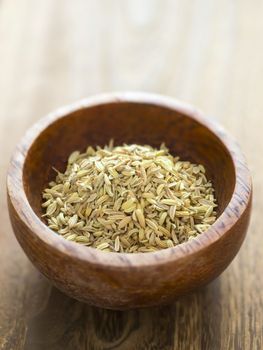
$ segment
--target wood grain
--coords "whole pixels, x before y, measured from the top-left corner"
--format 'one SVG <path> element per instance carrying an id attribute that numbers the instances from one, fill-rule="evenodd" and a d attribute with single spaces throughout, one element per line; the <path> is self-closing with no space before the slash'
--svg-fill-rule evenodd
<path id="1" fill-rule="evenodd" d="M 107 348 L 124 349 L 261 349 L 263 345 L 263 303 L 262 286 L 263 252 L 261 243 L 263 226 L 261 218 L 263 206 L 262 179 L 263 160 L 261 155 L 263 150 L 262 131 L 262 93 L 263 45 L 261 38 L 263 28 L 262 15 L 263 2 L 246 0 L 232 1 L 185 0 L 121 1 L 116 0 L 82 1 L 66 1 L 1 0 L 0 5 L 0 141 L 3 155 L 0 159 L 0 198 L 1 212 L 0 247 L 0 349 L 103 349 Z M 33 268 L 14 239 L 8 218 L 5 194 L 5 175 L 12 149 L 29 125 L 43 115 L 57 107 L 97 92 L 136 89 L 168 94 L 187 101 L 202 108 L 207 115 L 214 115 L 239 140 L 253 174 L 254 184 L 254 207 L 250 229 L 246 240 L 238 256 L 222 276 L 203 290 L 167 307 L 124 313 L 98 310 L 76 302 L 64 296 L 50 286 Z"/>

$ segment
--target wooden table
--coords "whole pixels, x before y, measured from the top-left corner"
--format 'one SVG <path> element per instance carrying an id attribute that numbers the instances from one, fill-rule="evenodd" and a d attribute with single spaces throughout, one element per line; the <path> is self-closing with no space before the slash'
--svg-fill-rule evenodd
<path id="1" fill-rule="evenodd" d="M 263 40 L 262 1 L 156 0 L 100 0 L 96 1 L 66 0 L 1 0 L 0 6 L 0 138 L 2 155 L 0 159 L 1 202 L 0 250 L 0 349 L 52 350 L 97 349 L 263 349 L 263 234 L 262 212 L 263 208 L 263 156 L 262 116 L 263 110 Z M 51 286 L 36 270 L 27 259 L 13 236 L 8 217 L 5 192 L 5 179 L 9 158 L 16 143 L 30 125 L 46 113 L 59 106 L 98 92 L 114 90 L 146 90 L 170 95 L 197 105 L 209 116 L 217 118 L 238 140 L 248 159 L 254 182 L 254 206 L 252 220 L 246 241 L 236 259 L 220 277 L 204 289 L 169 306 L 125 312 L 108 311 L 87 306 L 69 298 Z"/>

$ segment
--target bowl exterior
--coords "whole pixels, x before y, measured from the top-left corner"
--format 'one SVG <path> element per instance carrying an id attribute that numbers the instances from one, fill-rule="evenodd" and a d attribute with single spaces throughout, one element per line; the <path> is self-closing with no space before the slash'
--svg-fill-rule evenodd
<path id="1" fill-rule="evenodd" d="M 34 125 L 28 132 L 18 145 L 11 160 L 7 178 L 8 203 L 10 217 L 14 232 L 21 246 L 34 265 L 56 286 L 70 296 L 96 306 L 113 309 L 127 309 L 157 305 L 168 303 L 183 295 L 191 292 L 217 277 L 228 265 L 237 253 L 244 239 L 248 227 L 251 209 L 252 189 L 250 174 L 241 151 L 235 141 L 219 126 L 210 120 L 205 119 L 196 109 L 185 105 L 173 99 L 145 93 L 115 93 L 90 98 L 56 111 Z M 226 174 L 232 176 L 231 186 L 224 181 L 223 170 L 219 174 L 221 196 L 225 199 L 221 214 L 214 224 L 207 231 L 196 238 L 175 247 L 152 253 L 127 254 L 121 253 L 106 253 L 68 241 L 51 231 L 41 220 L 41 213 L 33 209 L 35 201 L 39 202 L 39 187 L 35 182 L 38 176 L 24 177 L 28 154 L 32 155 L 32 165 L 34 170 L 35 158 L 41 155 L 43 143 L 48 142 L 51 133 L 54 137 L 58 131 L 57 126 L 69 115 L 73 113 L 76 117 L 95 110 L 98 116 L 110 106 L 110 111 L 118 112 L 118 108 L 122 109 L 123 103 L 129 106 L 129 116 L 136 114 L 138 106 L 147 105 L 147 112 L 151 118 L 159 107 L 163 107 L 169 116 L 180 115 L 180 123 L 186 122 L 185 129 L 193 131 L 192 122 L 197 125 L 201 136 L 208 142 L 216 142 L 217 147 L 210 155 L 216 170 L 226 168 L 225 158 L 218 158 L 215 163 L 215 152 L 224 148 L 229 154 L 231 165 Z M 168 123 L 164 128 L 170 132 L 170 138 L 174 138 L 172 126 Z M 29 182 L 34 185 L 31 189 L 34 196 L 30 201 L 28 195 Z M 35 140 L 42 140 L 37 148 L 33 147 Z M 159 130 L 160 124 L 158 111 L 158 119 L 154 125 Z M 231 189 L 231 198 L 224 196 Z M 131 113 L 131 105 L 136 107 Z M 104 112 L 107 119 L 109 113 Z M 208 134 L 214 136 L 206 138 Z M 79 127 L 84 127 L 81 122 Z M 94 131 L 91 135 L 96 136 Z"/>
<path id="2" fill-rule="evenodd" d="M 191 292 L 217 277 L 228 265 L 237 253 L 244 239 L 248 226 L 251 208 L 251 197 L 249 204 L 235 225 L 216 241 L 207 247 L 184 257 L 158 264 L 157 254 L 155 265 L 137 267 L 133 266 L 107 266 L 78 259 L 62 252 L 54 247 L 47 245 L 41 240 L 24 224 L 9 198 L 9 212 L 13 229 L 21 246 L 31 261 L 55 286 L 68 295 L 79 300 L 96 306 L 113 309 L 127 309 L 157 305 L 168 303 L 183 295 Z M 172 257 L 174 248 L 170 248 Z"/>

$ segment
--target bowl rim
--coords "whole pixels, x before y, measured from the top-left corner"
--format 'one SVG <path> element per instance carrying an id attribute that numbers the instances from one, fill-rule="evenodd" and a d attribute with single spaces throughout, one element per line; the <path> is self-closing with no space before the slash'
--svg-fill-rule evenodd
<path id="1" fill-rule="evenodd" d="M 58 109 L 36 122 L 26 133 L 17 145 L 12 155 L 7 175 L 7 188 L 9 199 L 19 218 L 33 234 L 45 244 L 62 254 L 78 260 L 82 262 L 104 267 L 123 269 L 130 267 L 141 267 L 158 265 L 188 257 L 206 248 L 220 239 L 239 221 L 250 202 L 252 193 L 252 180 L 244 156 L 235 140 L 215 121 L 204 117 L 199 110 L 185 103 L 170 97 L 144 92 L 115 92 L 92 96 Z M 41 133 L 54 122 L 79 110 L 101 105 L 116 103 L 126 103 L 147 104 L 174 110 L 196 121 L 205 127 L 219 139 L 230 154 L 235 169 L 235 184 L 233 193 L 229 202 L 225 209 L 209 229 L 195 238 L 172 248 L 164 249 L 156 252 L 140 253 L 133 254 L 129 253 L 104 252 L 90 247 L 83 246 L 77 243 L 68 241 L 56 234 L 43 223 L 31 207 L 26 195 L 23 182 L 23 170 L 28 151 Z"/>

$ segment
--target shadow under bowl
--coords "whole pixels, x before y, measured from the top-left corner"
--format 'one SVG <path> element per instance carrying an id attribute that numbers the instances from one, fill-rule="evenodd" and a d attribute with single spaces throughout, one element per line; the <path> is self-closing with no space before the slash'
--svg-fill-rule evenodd
<path id="1" fill-rule="evenodd" d="M 156 95 L 143 93 L 114 93 L 92 97 L 52 113 L 35 124 L 27 133 L 15 150 L 10 165 L 7 180 L 9 211 L 13 229 L 20 244 L 31 261 L 56 286 L 70 296 L 93 305 L 115 309 L 126 309 L 167 303 L 211 281 L 225 269 L 239 250 L 247 230 L 251 208 L 252 189 L 250 175 L 243 156 L 237 145 L 225 131 L 215 123 L 203 117 L 200 112 L 173 99 Z M 128 143 L 148 144 L 157 147 L 164 141 L 173 155 L 179 155 L 181 159 L 203 164 L 207 170 L 208 177 L 213 183 L 218 204 L 218 218 L 211 228 L 193 240 L 171 248 L 152 253 L 129 254 L 125 253 L 107 253 L 66 240 L 49 229 L 42 218 L 41 195 L 42 191 L 54 176 L 53 166 L 63 172 L 70 153 L 75 150 L 85 150 L 88 145 L 106 145 L 112 137 L 116 144 Z"/>

